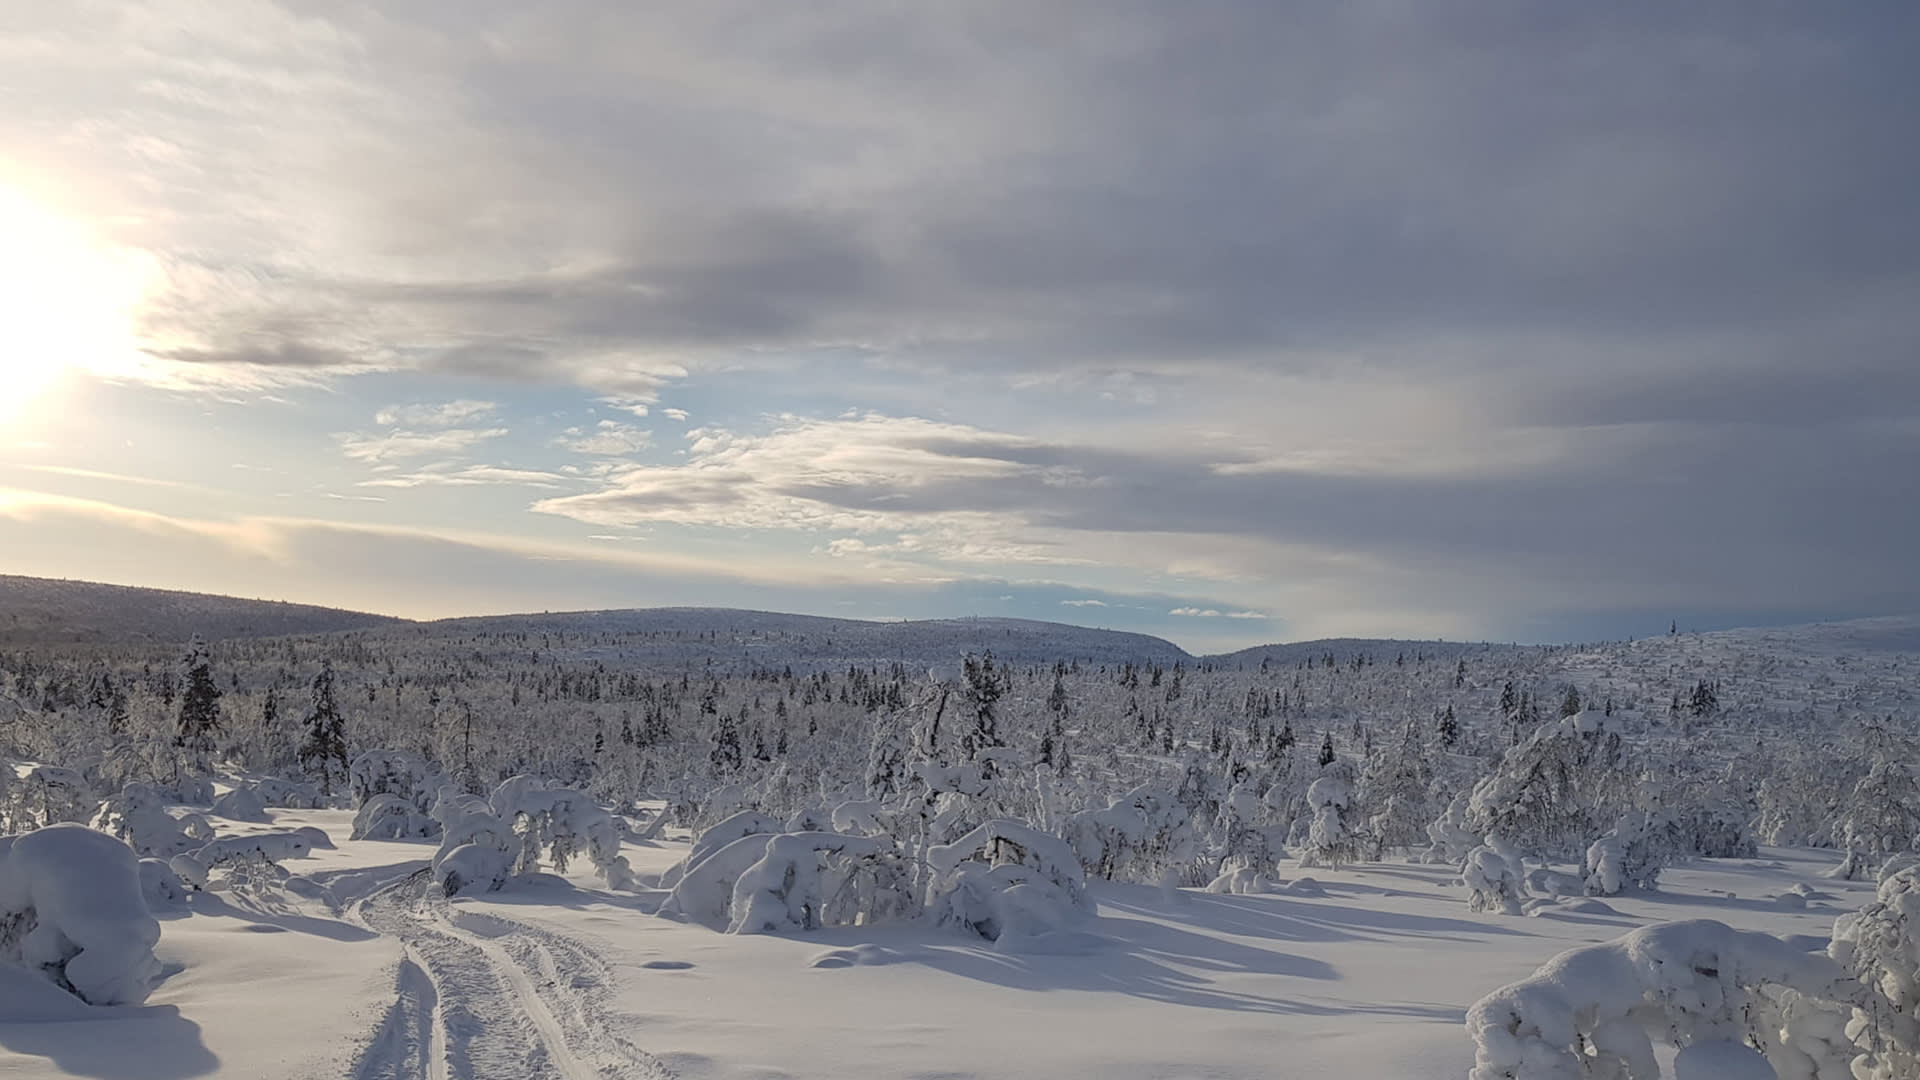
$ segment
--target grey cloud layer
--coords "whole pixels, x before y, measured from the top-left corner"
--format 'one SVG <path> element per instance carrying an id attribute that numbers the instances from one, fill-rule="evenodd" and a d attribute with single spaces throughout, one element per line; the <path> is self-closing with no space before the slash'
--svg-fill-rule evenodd
<path id="1" fill-rule="evenodd" d="M 653 522 L 819 531 L 847 558 L 1201 567 L 1248 579 L 1345 581 L 1343 597 L 1423 590 L 1417 607 L 1484 604 L 1519 610 L 1665 603 L 1850 612 L 1920 606 L 1910 538 L 1920 533 L 1920 141 L 1914 140 L 1920 6 L 1848 7 L 1353 3 L 767 4 L 224 4 L 44 5 L 0 27 L 0 85 L 32 107 L 0 111 L 0 183 L 59 177 L 36 195 L 112 222 L 116 240 L 154 253 L 164 278 L 144 328 L 164 373 L 268 382 L 374 369 L 578 385 L 644 413 L 668 385 L 754 365 L 770 398 L 814 377 L 828 351 L 923 383 L 934 406 L 887 407 L 944 419 L 697 433 L 685 465 L 638 467 L 538 508 L 596 523 Z M 467 451 L 495 434 L 415 422 L 343 445 L 367 462 Z M 640 428 L 582 428 L 557 445 L 590 455 L 641 455 L 653 436 Z M 406 474 L 414 483 L 548 482 L 544 473 L 464 467 Z M 1058 403 L 1005 423 L 978 380 Z M 1129 424 L 1091 419 L 1095 386 L 1129 398 Z"/>
<path id="2" fill-rule="evenodd" d="M 180 285 L 154 312 L 163 354 L 185 361 L 307 368 L 356 363 L 644 387 L 715 351 L 836 345 L 975 363 L 1166 366 L 1279 362 L 1296 350 L 1338 348 L 1417 367 L 1426 341 L 1540 332 L 1666 350 L 1862 315 L 1912 330 L 1920 151 L 1906 133 L 1916 86 L 1898 55 L 1920 16 L 1886 4 L 1843 18 L 1747 5 L 1583 11 L 1389 4 L 953 5 L 909 15 L 890 5 L 840 4 L 774 13 L 759 5 L 570 5 L 534 12 L 493 5 L 264 7 L 234 27 L 218 5 L 160 5 L 38 33 L 51 47 L 12 55 L 46 119 L 8 124 L 8 147 L 75 166 L 140 165 L 109 196 L 150 223 L 133 232 L 171 257 Z M 89 64 L 65 68 L 84 30 L 104 27 Z"/>

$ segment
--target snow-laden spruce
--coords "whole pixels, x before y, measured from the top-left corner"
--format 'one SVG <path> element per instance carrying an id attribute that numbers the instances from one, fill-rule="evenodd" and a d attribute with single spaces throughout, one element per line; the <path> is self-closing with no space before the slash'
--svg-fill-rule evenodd
<path id="1" fill-rule="evenodd" d="M 144 898 L 139 860 L 125 843 L 76 823 L 60 823 L 17 837 L 0 837 L 0 963 L 18 964 L 38 971 L 87 1002 L 96 1005 L 137 1004 L 146 1000 L 161 969 L 153 950 L 161 931 Z"/>

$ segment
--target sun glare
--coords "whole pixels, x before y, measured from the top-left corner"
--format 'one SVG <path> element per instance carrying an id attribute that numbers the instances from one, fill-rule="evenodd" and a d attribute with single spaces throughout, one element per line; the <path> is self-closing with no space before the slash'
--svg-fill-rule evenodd
<path id="1" fill-rule="evenodd" d="M 50 405 L 57 387 L 75 371 L 109 372 L 128 367 L 136 355 L 132 321 L 143 292 L 146 275 L 142 261 L 104 246 L 87 228 L 49 211 L 16 192 L 0 186 L 0 429 Z"/>

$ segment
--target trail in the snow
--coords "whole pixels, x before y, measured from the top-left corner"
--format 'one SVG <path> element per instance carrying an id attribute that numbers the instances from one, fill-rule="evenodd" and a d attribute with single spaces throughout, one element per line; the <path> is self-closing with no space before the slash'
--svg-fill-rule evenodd
<path id="1" fill-rule="evenodd" d="M 355 909 L 365 925 L 405 946 L 393 1005 L 352 1068 L 354 1080 L 488 1080 L 497 1076 L 542 1080 L 664 1080 L 671 1073 L 657 1060 L 619 1036 L 604 1009 L 608 968 L 580 945 L 556 934 L 506 919 L 452 910 L 424 872 L 363 899 Z"/>

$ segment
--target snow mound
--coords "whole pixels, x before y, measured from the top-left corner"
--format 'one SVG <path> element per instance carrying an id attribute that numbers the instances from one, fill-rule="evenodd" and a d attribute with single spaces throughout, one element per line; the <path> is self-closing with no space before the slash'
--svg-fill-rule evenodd
<path id="1" fill-rule="evenodd" d="M 210 811 L 212 815 L 230 820 L 254 823 L 264 823 L 270 820 L 265 802 L 251 786 L 243 785 L 234 788 L 214 801 Z"/>
<path id="2" fill-rule="evenodd" d="M 127 845 L 79 824 L 63 823 L 0 842 L 0 960 L 43 971 L 56 983 L 93 1005 L 137 1004 L 145 1001 L 161 968 L 153 950 L 161 932 L 144 899 L 139 861 Z"/>
<path id="3" fill-rule="evenodd" d="M 172 868 L 166 860 L 155 858 L 144 858 L 139 861 L 139 874 L 142 893 L 149 910 L 155 912 L 176 910 L 188 902 L 190 895 L 189 887 Z"/>
<path id="4" fill-rule="evenodd" d="M 1299 877 L 1275 890 L 1286 895 L 1317 898 L 1328 896 L 1327 892 L 1324 886 L 1312 877 Z"/>
<path id="5" fill-rule="evenodd" d="M 915 960 L 915 954 L 870 943 L 865 943 L 851 947 L 824 951 L 813 958 L 808 966 L 820 969 L 841 968 L 859 966 L 882 966 Z"/>

